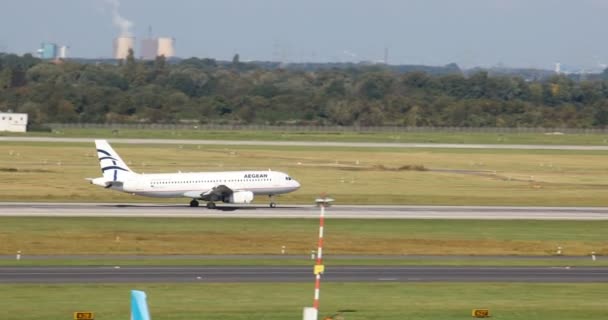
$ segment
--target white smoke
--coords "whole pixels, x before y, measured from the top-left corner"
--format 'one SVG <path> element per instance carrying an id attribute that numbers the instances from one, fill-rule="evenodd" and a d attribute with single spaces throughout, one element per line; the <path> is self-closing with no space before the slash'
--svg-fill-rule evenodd
<path id="1" fill-rule="evenodd" d="M 110 5 L 112 10 L 113 24 L 120 29 L 120 36 L 132 36 L 131 28 L 133 27 L 134 23 L 124 17 L 119 13 L 120 1 L 118 0 L 103 0 L 109 5 Z"/>

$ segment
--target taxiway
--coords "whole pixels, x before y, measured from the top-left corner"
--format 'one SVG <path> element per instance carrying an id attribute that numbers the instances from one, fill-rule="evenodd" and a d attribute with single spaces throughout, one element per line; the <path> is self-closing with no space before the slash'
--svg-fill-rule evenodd
<path id="1" fill-rule="evenodd" d="M 238 267 L 230 267 L 0 267 L 0 283 L 105 283 L 128 282 L 132 283 L 155 282 L 298 282 L 309 281 L 313 278 L 312 267 L 276 267 L 260 266 Z M 460 267 L 399 267 L 377 266 L 332 266 L 327 268 L 323 276 L 325 281 L 346 282 L 429 282 L 434 281 L 453 282 L 608 282 L 608 268 L 588 267 Z"/>
<path id="2" fill-rule="evenodd" d="M 126 144 L 170 144 L 193 145 L 248 146 L 272 146 L 295 147 L 330 147 L 334 148 L 338 147 L 357 148 L 424 148 L 463 149 L 510 149 L 533 150 L 565 150 L 588 151 L 608 151 L 608 146 L 594 145 L 589 146 L 569 145 L 534 145 L 512 144 L 469 144 L 447 143 L 408 143 L 388 142 L 384 143 L 370 142 L 334 142 L 312 141 L 270 141 L 248 140 L 219 140 L 151 139 L 108 138 L 109 143 Z M 0 142 L 5 141 L 10 142 L 40 142 L 63 143 L 94 143 L 94 138 L 71 138 L 49 137 L 0 137 Z"/>

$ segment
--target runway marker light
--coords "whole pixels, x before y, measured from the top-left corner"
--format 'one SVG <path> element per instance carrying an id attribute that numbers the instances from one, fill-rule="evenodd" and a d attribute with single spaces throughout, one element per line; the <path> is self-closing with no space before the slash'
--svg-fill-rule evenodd
<path id="1" fill-rule="evenodd" d="M 558 255 L 562 255 L 562 248 L 563 247 L 559 246 L 558 245 L 556 254 Z"/>
<path id="2" fill-rule="evenodd" d="M 473 309 L 472 312 L 472 317 L 479 318 L 486 318 L 490 317 L 490 313 L 489 309 Z"/>
<path id="3" fill-rule="evenodd" d="M 592 261 L 596 261 L 596 256 L 595 252 L 591 252 L 591 255 Z"/>
<path id="4" fill-rule="evenodd" d="M 73 319 L 76 320 L 94 320 L 94 313 L 92 312 L 74 312 Z"/>
<path id="5" fill-rule="evenodd" d="M 286 246 L 283 245 L 281 248 L 281 254 L 285 254 L 286 250 Z"/>
<path id="6" fill-rule="evenodd" d="M 16 258 L 17 261 L 21 260 L 21 251 L 19 251 L 21 250 L 17 251 Z"/>

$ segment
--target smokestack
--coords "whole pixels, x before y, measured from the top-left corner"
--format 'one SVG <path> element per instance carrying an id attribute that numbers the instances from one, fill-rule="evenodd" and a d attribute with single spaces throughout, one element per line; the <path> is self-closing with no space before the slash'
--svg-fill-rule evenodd
<path id="1" fill-rule="evenodd" d="M 384 64 L 387 64 L 388 65 L 389 52 L 389 48 L 387 47 L 385 47 L 384 50 Z"/>

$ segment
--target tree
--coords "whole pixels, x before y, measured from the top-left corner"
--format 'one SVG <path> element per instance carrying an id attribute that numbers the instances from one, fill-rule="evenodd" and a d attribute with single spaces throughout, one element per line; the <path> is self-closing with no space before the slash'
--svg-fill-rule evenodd
<path id="1" fill-rule="evenodd" d="M 134 53 L 133 49 L 129 48 L 127 58 L 126 56 L 126 61 L 123 67 L 123 72 L 124 76 L 128 81 L 129 83 L 133 83 L 136 77 L 137 69 L 136 71 L 137 65 L 137 63 L 134 57 Z"/>

